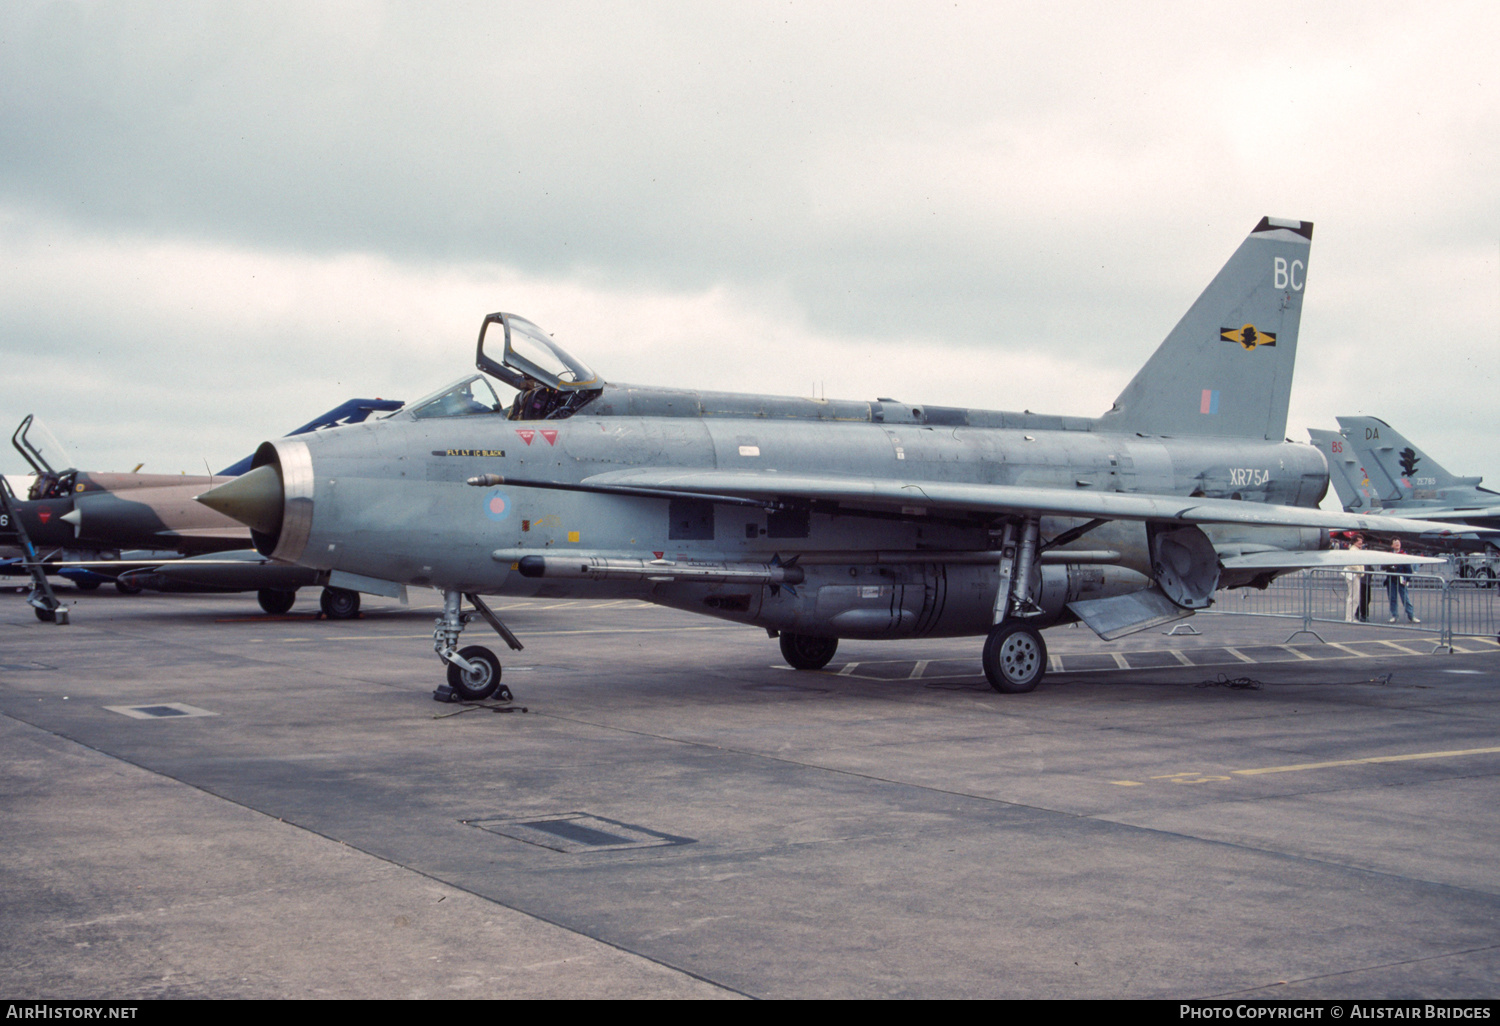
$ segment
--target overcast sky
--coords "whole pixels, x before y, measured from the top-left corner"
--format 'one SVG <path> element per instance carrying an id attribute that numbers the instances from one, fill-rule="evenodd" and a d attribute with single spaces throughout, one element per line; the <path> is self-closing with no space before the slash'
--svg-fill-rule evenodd
<path id="1" fill-rule="evenodd" d="M 1492 4 L 747 3 L 32 3 L 9 0 L 0 9 L 0 421 L 37 413 L 89 469 L 204 472 L 354 395 L 412 399 L 470 370 L 480 318 L 498 308 L 526 315 L 614 381 L 1099 415 L 1263 214 L 1316 221 L 1289 435 L 1351 413 L 1382 416 L 1455 472 L 1500 477 L 1500 8 Z M 25 469 L 7 446 L 0 470 Z"/>

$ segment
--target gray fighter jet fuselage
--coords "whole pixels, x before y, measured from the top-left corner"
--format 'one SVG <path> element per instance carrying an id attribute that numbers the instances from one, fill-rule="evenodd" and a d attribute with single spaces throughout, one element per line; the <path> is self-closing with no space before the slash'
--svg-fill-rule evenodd
<path id="1" fill-rule="evenodd" d="M 273 555 L 303 565 L 467 592 L 569 597 L 631 595 L 780 630 L 898 636 L 983 634 L 991 612 L 999 535 L 989 512 L 964 513 L 925 502 L 921 482 L 956 488 L 997 485 L 1100 497 L 1139 492 L 1313 507 L 1327 486 L 1324 462 L 1310 445 L 1222 439 L 1164 440 L 1099 431 L 1095 420 L 887 403 L 840 402 L 606 385 L 586 408 L 565 421 L 514 421 L 493 417 L 383 421 L 312 440 L 272 442 L 285 477 L 307 479 L 314 516 L 274 531 Z M 1071 588 L 1060 588 L 1068 564 L 1100 564 L 1138 589 L 1152 573 L 1145 523 L 1121 520 L 1099 525 L 1084 538 L 1042 552 L 1045 602 L 1059 615 L 1062 602 L 1108 587 L 1098 575 L 1078 575 Z M 795 559 L 808 578 L 797 595 L 720 583 L 667 588 L 665 566 L 608 570 L 616 557 L 673 563 L 777 565 Z M 829 486 L 832 462 L 851 485 L 837 496 L 777 502 L 781 491 L 717 502 L 712 483 L 737 472 Z M 1214 528 L 1216 546 L 1320 547 L 1326 530 L 1227 526 Z M 566 489 L 563 485 L 630 488 L 634 471 L 665 467 L 688 478 L 703 471 L 707 484 L 687 481 L 676 498 Z M 861 480 L 913 481 L 895 509 L 886 495 L 863 502 Z M 1043 544 L 1077 524 L 1078 517 L 1043 517 Z M 392 502 L 391 489 L 416 478 L 422 502 Z M 505 480 L 476 490 L 465 482 L 485 473 Z M 885 589 L 879 600 L 860 595 L 871 587 Z M 651 487 L 673 491 L 671 479 Z"/>
<path id="2" fill-rule="evenodd" d="M 999 691 L 1030 691 L 1047 667 L 1040 627 L 1081 618 L 1107 639 L 1209 606 L 1215 588 L 1260 583 L 1290 569 L 1339 563 L 1326 529 L 1362 526 L 1366 518 L 1316 509 L 1327 487 L 1327 465 L 1314 447 L 1283 440 L 1312 225 L 1264 218 L 1107 413 L 1097 418 L 989 411 L 889 401 L 833 401 L 640 387 L 605 382 L 529 322 L 508 313 L 486 317 L 477 350 L 480 373 L 380 421 L 262 444 L 250 473 L 200 499 L 248 524 L 261 552 L 327 572 L 440 588 L 446 597 L 434 644 L 456 692 L 473 698 L 499 682 L 499 663 L 486 648 L 456 648 L 464 595 L 511 641 L 479 596 L 631 597 L 766 628 L 795 668 L 824 666 L 840 639 L 986 635 L 983 668 Z M 491 377 L 519 390 L 513 402 L 501 401 Z"/>

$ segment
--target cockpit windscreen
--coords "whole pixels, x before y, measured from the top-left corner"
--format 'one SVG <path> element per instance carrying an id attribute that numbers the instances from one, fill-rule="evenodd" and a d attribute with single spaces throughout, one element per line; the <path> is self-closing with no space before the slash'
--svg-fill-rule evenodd
<path id="1" fill-rule="evenodd" d="M 408 405 L 407 410 L 414 419 L 448 418 L 484 414 L 506 413 L 510 403 L 502 401 L 487 378 L 482 375 L 472 375 Z"/>

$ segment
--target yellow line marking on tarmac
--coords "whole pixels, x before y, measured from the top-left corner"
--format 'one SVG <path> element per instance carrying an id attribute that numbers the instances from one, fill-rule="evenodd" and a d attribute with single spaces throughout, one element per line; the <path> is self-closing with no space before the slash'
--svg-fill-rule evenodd
<path id="1" fill-rule="evenodd" d="M 1192 666 L 1196 665 L 1179 649 L 1168 649 L 1182 666 Z"/>
<path id="2" fill-rule="evenodd" d="M 1118 786 L 1144 786 L 1143 782 L 1140 782 L 1128 780 L 1117 780 L 1109 782 Z"/>
<path id="3" fill-rule="evenodd" d="M 1467 637 L 1462 639 L 1463 641 L 1479 643 L 1482 647 L 1478 649 L 1457 648 L 1457 638 L 1455 641 L 1455 649 L 1459 652 L 1465 654 L 1473 654 L 1484 651 L 1500 648 L 1500 641 L 1484 638 Z"/>
<path id="4" fill-rule="evenodd" d="M 1109 653 L 1113 658 L 1119 669 L 1131 669 L 1123 654 L 1117 651 L 1114 651 Z"/>
<path id="5" fill-rule="evenodd" d="M 1424 655 L 1424 653 L 1405 647 L 1402 643 L 1385 639 L 1379 639 L 1379 643 L 1389 646 L 1410 655 Z"/>
<path id="6" fill-rule="evenodd" d="M 1361 652 L 1345 644 L 1338 642 L 1329 642 L 1328 646 L 1338 648 L 1346 652 L 1352 656 L 1360 658 L 1371 658 L 1369 654 Z"/>
<path id="7" fill-rule="evenodd" d="M 1247 656 L 1234 647 L 1223 646 L 1224 650 L 1243 662 L 1254 664 L 1256 660 Z"/>
<path id="8" fill-rule="evenodd" d="M 1385 756 L 1376 756 L 1359 759 L 1341 760 L 1242 770 L 1231 770 L 1230 774 L 1242 776 L 1289 772 L 1358 765 L 1389 763 L 1466 756 L 1471 755 L 1500 753 L 1500 747 L 1482 748 Z"/>
<path id="9" fill-rule="evenodd" d="M 916 660 L 912 670 L 908 676 L 908 679 L 919 679 L 924 675 L 925 671 L 931 660 Z"/>
<path id="10" fill-rule="evenodd" d="M 1291 653 L 1299 658 L 1304 660 L 1313 661 L 1313 657 L 1294 646 L 1286 645 L 1278 646 Z"/>

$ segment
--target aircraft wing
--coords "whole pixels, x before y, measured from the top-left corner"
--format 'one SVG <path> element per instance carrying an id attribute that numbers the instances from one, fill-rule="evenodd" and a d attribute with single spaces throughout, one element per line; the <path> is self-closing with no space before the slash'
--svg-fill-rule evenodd
<path id="1" fill-rule="evenodd" d="M 1233 555 L 1220 553 L 1220 562 L 1225 570 L 1328 569 L 1341 569 L 1349 567 L 1363 567 L 1376 568 L 1395 565 L 1441 564 L 1447 561 L 1442 558 L 1394 553 L 1364 549 L 1295 550 L 1271 550 Z"/>
<path id="2" fill-rule="evenodd" d="M 568 489 L 677 497 L 777 501 L 818 501 L 852 504 L 910 514 L 966 512 L 1024 514 L 1101 519 L 1317 528 L 1420 534 L 1472 533 L 1490 530 L 1459 524 L 1221 499 L 1024 486 L 943 482 L 780 473 L 773 471 L 673 470 L 643 468 L 597 474 Z M 561 487 L 550 483 L 505 478 L 506 482 L 518 486 Z"/>
<path id="3" fill-rule="evenodd" d="M 1400 509 L 1400 516 L 1407 519 L 1429 521 L 1433 520 L 1454 521 L 1461 521 L 1467 518 L 1491 518 L 1500 517 L 1500 506 L 1490 506 L 1486 507 L 1452 507 L 1433 509 Z M 1374 514 L 1382 519 L 1386 514 Z M 1472 526 L 1468 530 L 1475 530 Z"/>

